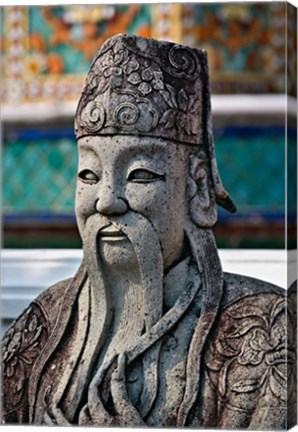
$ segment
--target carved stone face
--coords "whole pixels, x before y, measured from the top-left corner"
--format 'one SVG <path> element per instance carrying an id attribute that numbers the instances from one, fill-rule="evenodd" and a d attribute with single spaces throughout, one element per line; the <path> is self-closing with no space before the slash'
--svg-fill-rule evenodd
<path id="1" fill-rule="evenodd" d="M 148 138 L 133 136 L 115 136 L 99 136 L 83 137 L 78 140 L 79 154 L 79 168 L 76 198 L 76 212 L 79 230 L 83 240 L 89 219 L 97 214 L 112 223 L 99 231 L 99 248 L 101 259 L 112 265 L 126 265 L 135 260 L 133 246 L 123 232 L 113 224 L 113 219 L 121 224 L 121 219 L 129 218 L 130 212 L 136 213 L 147 219 L 152 226 L 160 242 L 165 269 L 181 256 L 184 240 L 184 230 L 187 206 L 186 199 L 186 194 L 188 159 L 185 146 L 155 138 Z M 140 242 L 142 236 L 140 232 Z"/>

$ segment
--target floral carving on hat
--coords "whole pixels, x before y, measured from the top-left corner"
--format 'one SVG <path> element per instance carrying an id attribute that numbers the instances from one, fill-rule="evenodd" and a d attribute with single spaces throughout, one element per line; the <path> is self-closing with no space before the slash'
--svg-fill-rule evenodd
<path id="1" fill-rule="evenodd" d="M 194 135 L 198 133 L 197 121 L 198 111 L 198 100 L 195 95 L 188 95 L 183 88 L 176 92 L 174 88 L 167 83 L 166 89 L 161 91 L 162 95 L 169 107 L 169 109 L 165 112 L 160 120 L 160 123 L 165 125 L 165 129 L 169 129 L 176 127 L 181 130 L 185 132 L 189 135 L 193 134 Z"/>
<path id="2" fill-rule="evenodd" d="M 201 140 L 201 91 L 199 61 L 192 49 L 163 42 L 150 42 L 146 51 L 142 51 L 126 42 L 126 37 L 120 36 L 116 43 L 99 53 L 90 70 L 79 106 L 76 119 L 77 135 L 104 133 L 145 133 L 169 139 L 174 139 L 182 142 L 199 144 Z"/>

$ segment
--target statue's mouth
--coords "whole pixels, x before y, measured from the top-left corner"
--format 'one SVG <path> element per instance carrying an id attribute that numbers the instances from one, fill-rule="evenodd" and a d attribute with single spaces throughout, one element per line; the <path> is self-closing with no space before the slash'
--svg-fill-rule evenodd
<path id="1" fill-rule="evenodd" d="M 109 224 L 109 225 L 102 228 L 99 232 L 99 239 L 105 241 L 116 241 L 127 240 L 127 236 L 123 233 L 123 231 L 111 224 Z"/>

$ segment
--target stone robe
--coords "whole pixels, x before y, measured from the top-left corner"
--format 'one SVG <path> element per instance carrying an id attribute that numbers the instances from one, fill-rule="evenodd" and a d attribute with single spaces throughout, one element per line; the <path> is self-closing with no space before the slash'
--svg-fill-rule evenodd
<path id="1" fill-rule="evenodd" d="M 296 407 L 295 306 L 295 289 L 290 290 L 287 303 L 284 290 L 270 284 L 240 275 L 224 274 L 223 291 L 217 297 L 217 304 L 204 309 L 204 296 L 198 272 L 193 260 L 188 258 L 171 270 L 165 279 L 165 296 L 164 316 L 150 337 L 152 341 L 145 348 L 161 343 L 158 365 L 158 391 L 152 407 L 143 419 L 145 425 L 153 427 L 173 427 L 180 426 L 233 429 L 283 429 L 295 424 Z M 75 277 L 58 283 L 42 293 L 11 326 L 4 337 L 2 351 L 3 371 L 3 407 L 2 414 L 4 423 L 25 423 L 45 424 L 44 418 L 63 377 L 69 369 L 68 385 L 63 391 L 60 407 L 65 416 L 71 424 L 80 424 L 80 413 L 87 400 L 88 386 L 94 373 L 89 374 L 88 382 L 80 382 L 85 373 L 84 342 L 88 336 L 88 325 L 84 326 L 83 322 L 88 320 L 88 307 L 85 303 L 88 296 L 88 275 L 83 263 Z M 142 389 L 142 349 L 126 370 L 126 388 L 131 402 L 141 413 L 140 400 Z M 107 389 L 104 401 L 108 400 L 109 393 Z M 78 348 L 78 352 L 73 356 L 74 346 Z M 93 426 L 90 418 L 85 424 Z M 107 373 L 107 388 L 109 388 L 109 378 Z"/>

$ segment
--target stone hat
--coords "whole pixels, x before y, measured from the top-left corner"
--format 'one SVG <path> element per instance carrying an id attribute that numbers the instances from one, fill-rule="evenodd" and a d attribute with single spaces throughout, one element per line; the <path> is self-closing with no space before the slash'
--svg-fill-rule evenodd
<path id="1" fill-rule="evenodd" d="M 129 35 L 119 34 L 107 40 L 98 51 L 89 71 L 75 117 L 75 137 L 123 134 L 162 138 L 179 143 L 204 147 L 211 162 L 211 169 L 218 203 L 233 213 L 236 209 L 223 187 L 218 174 L 214 153 L 210 108 L 210 100 L 207 55 L 204 50 L 199 50 L 168 42 Z"/>

